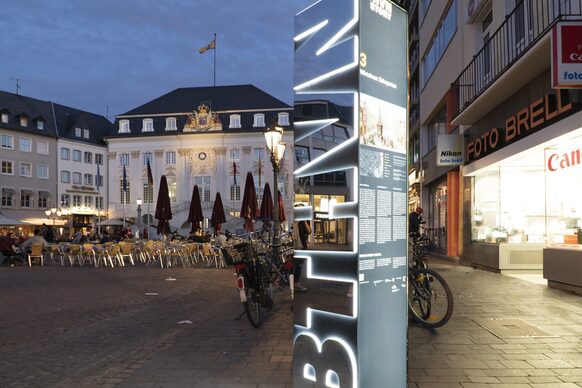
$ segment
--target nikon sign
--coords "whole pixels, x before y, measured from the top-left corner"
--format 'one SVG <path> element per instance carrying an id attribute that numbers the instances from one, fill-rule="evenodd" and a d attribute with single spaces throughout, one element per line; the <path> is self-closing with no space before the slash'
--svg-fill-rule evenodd
<path id="1" fill-rule="evenodd" d="M 437 160 L 436 162 L 437 166 L 453 166 L 462 165 L 464 161 L 463 150 L 463 138 L 461 135 L 451 134 L 439 134 L 437 140 Z"/>

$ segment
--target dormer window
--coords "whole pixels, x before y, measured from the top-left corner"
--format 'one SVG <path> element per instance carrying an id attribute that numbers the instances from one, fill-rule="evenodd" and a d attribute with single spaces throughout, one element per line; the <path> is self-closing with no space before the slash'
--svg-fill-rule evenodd
<path id="1" fill-rule="evenodd" d="M 75 127 L 75 136 L 80 138 L 81 136 L 82 138 L 82 129 L 77 127 L 76 129 Z"/>
<path id="2" fill-rule="evenodd" d="M 230 115 L 230 119 L 229 128 L 241 128 L 241 116 L 237 114 L 232 114 L 234 115 Z"/>
<path id="3" fill-rule="evenodd" d="M 278 113 L 278 125 L 284 126 L 288 126 L 289 124 L 289 114 L 285 112 L 286 113 Z"/>
<path id="4" fill-rule="evenodd" d="M 9 121 L 9 113 L 5 111 L 3 112 L 2 112 L 0 116 L 2 124 L 3 123 L 8 123 Z"/>
<path id="5" fill-rule="evenodd" d="M 264 114 L 255 114 L 254 117 L 254 122 L 253 126 L 256 127 L 265 127 L 265 118 Z"/>
<path id="6" fill-rule="evenodd" d="M 166 119 L 166 126 L 165 130 L 168 131 L 173 131 L 177 130 L 176 118 L 174 117 L 169 117 L 167 118 Z"/>
<path id="7" fill-rule="evenodd" d="M 21 115 L 19 118 L 19 122 L 20 126 L 27 127 L 28 125 L 28 120 L 26 116 L 25 115 Z"/>
<path id="8" fill-rule="evenodd" d="M 119 123 L 119 133 L 129 133 L 130 131 L 129 120 L 120 120 Z"/>
<path id="9" fill-rule="evenodd" d="M 40 119 L 37 119 L 36 122 L 36 128 L 40 130 L 44 130 L 44 120 Z"/>
<path id="10" fill-rule="evenodd" d="M 143 120 L 142 132 L 152 132 L 154 131 L 153 124 L 153 119 L 149 118 Z"/>
<path id="11" fill-rule="evenodd" d="M 85 139 L 89 139 L 90 135 L 89 131 L 88 129 L 84 129 L 83 132 L 83 136 Z"/>

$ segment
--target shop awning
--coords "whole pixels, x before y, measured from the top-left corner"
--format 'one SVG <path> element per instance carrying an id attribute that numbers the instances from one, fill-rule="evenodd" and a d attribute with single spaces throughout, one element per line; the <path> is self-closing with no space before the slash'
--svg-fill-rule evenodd
<path id="1" fill-rule="evenodd" d="M 0 214 L 0 226 L 12 226 L 25 225 L 29 225 L 27 222 L 11 219 Z"/>
<path id="2" fill-rule="evenodd" d="M 26 223 L 36 225 L 43 225 L 41 224 L 53 225 L 53 219 L 41 218 L 27 218 L 23 220 Z M 68 221 L 66 220 L 54 219 L 54 225 L 59 226 L 63 226 L 67 225 Z"/>

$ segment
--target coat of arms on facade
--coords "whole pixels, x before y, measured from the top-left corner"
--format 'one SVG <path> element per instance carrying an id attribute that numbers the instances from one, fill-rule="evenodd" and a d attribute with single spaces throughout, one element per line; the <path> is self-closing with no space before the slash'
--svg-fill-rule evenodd
<path id="1" fill-rule="evenodd" d="M 193 113 L 188 115 L 187 120 L 184 126 L 184 132 L 197 131 L 205 131 L 215 129 L 222 130 L 222 125 L 217 114 L 211 111 L 211 109 L 206 104 L 201 104 Z"/>

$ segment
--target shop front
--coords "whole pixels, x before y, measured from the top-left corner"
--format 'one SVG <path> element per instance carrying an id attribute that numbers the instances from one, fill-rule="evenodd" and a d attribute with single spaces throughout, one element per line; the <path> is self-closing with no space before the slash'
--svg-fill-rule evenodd
<path id="1" fill-rule="evenodd" d="M 563 252 L 575 252 L 582 264 L 582 202 L 580 195 L 582 188 L 582 115 L 579 104 L 579 92 L 568 90 L 554 91 L 549 88 L 549 74 L 543 74 L 526 90 L 521 90 L 490 113 L 466 135 L 465 148 L 468 159 L 462 169 L 463 175 L 463 261 L 500 271 L 513 270 L 543 270 L 545 276 L 555 277 L 571 271 L 572 267 L 564 266 L 560 257 Z M 547 275 L 548 269 L 559 275 Z"/>

